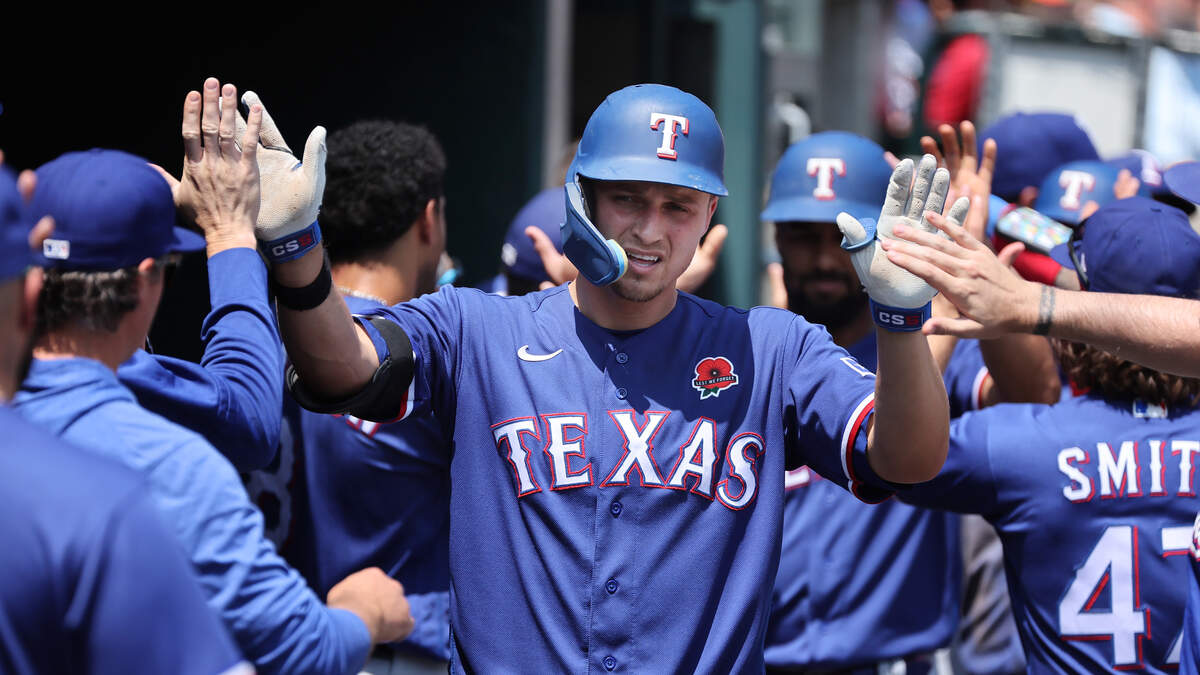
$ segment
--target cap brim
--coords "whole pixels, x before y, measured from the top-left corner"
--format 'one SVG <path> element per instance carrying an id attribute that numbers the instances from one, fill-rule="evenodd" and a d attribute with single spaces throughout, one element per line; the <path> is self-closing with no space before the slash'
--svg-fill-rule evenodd
<path id="1" fill-rule="evenodd" d="M 1049 251 L 1048 256 L 1065 268 L 1074 271 L 1075 269 L 1074 263 L 1071 258 L 1069 249 L 1070 241 L 1056 246 Z"/>
<path id="2" fill-rule="evenodd" d="M 1200 162 L 1192 161 L 1177 164 L 1167 169 L 1164 173 L 1164 182 L 1168 189 L 1176 195 L 1193 203 L 1200 203 Z"/>
<path id="3" fill-rule="evenodd" d="M 167 251 L 169 253 L 175 252 L 182 253 L 190 252 L 204 249 L 206 246 L 206 240 L 200 235 L 184 228 L 173 227 L 173 240 L 169 243 Z"/>

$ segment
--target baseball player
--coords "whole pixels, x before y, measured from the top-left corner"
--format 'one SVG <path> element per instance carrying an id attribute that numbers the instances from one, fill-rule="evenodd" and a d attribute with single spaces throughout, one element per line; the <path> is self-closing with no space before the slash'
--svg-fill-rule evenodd
<path id="1" fill-rule="evenodd" d="M 454 287 L 354 319 L 333 287 L 319 244 L 298 259 L 273 264 L 282 333 L 297 373 L 289 376 L 293 393 L 309 408 L 379 420 L 394 419 L 411 402 L 427 402 L 445 421 L 451 466 L 450 535 L 452 671 L 524 672 L 738 672 L 763 670 L 762 647 L 780 544 L 784 469 L 805 464 L 868 500 L 882 497 L 889 484 L 926 480 L 938 471 L 948 420 L 946 394 L 926 341 L 914 331 L 928 310 L 930 290 L 880 263 L 878 243 L 901 219 L 916 226 L 925 207 L 941 212 L 949 178 L 925 160 L 910 195 L 913 162 L 898 165 L 878 223 L 839 216 L 881 325 L 878 378 L 799 316 L 774 308 L 728 309 L 676 290 L 724 190 L 722 135 L 711 110 L 692 95 L 663 85 L 635 85 L 611 94 L 590 117 L 568 177 L 563 247 L 581 275 L 570 284 L 513 299 Z"/>
<path id="2" fill-rule="evenodd" d="M 153 499 L 189 555 L 211 607 L 219 613 L 245 655 L 263 672 L 357 673 L 372 643 L 402 638 L 413 625 L 399 585 L 376 569 L 359 571 L 330 591 L 326 608 L 262 536 L 262 517 L 249 501 L 232 466 L 201 437 L 139 407 L 117 380 L 114 370 L 142 344 L 161 291 L 162 261 L 168 252 L 200 248 L 206 240 L 174 227 L 175 207 L 168 184 L 143 161 L 123 153 L 101 150 L 68 154 L 40 168 L 33 212 L 54 216 L 56 232 L 44 242 L 42 264 L 48 268 L 37 311 L 41 328 L 34 365 L 15 402 L 22 415 L 84 448 L 115 459 L 140 472 L 149 483 Z M 210 248 L 250 246 L 258 204 L 258 183 L 253 150 L 243 155 L 234 144 L 232 115 L 217 121 L 217 100 L 231 111 L 237 98 L 231 85 L 220 93 L 215 79 L 208 80 L 202 94 L 190 92 L 184 110 L 186 165 L 179 198 L 205 232 Z M 248 139 L 257 138 L 260 108 L 252 111 Z"/>
<path id="3" fill-rule="evenodd" d="M 206 674 L 251 672 L 216 616 L 210 611 L 175 540 L 163 524 L 135 475 L 113 463 L 72 448 L 0 405 L 0 432 L 6 441 L 0 459 L 0 536 L 6 542 L 0 553 L 0 671 L 25 675 L 56 672 L 91 673 L 164 672 Z M 25 274 L 32 261 L 28 240 L 30 222 L 10 172 L 0 169 L 0 350 L 0 401 L 6 401 L 18 386 L 30 358 L 34 308 L 40 277 Z"/>
<path id="4" fill-rule="evenodd" d="M 423 404 L 404 411 L 405 422 L 382 423 L 299 410 L 293 401 L 285 413 L 287 446 L 272 476 L 253 479 L 289 483 L 279 498 L 289 501 L 290 524 L 280 551 L 322 595 L 353 571 L 375 565 L 403 584 L 416 627 L 404 642 L 378 646 L 364 671 L 374 673 L 445 671 L 449 657 L 449 453 L 444 441 L 444 423 Z M 446 161 L 438 140 L 424 128 L 387 121 L 357 122 L 330 135 L 322 215 L 323 238 L 329 251 L 333 279 L 353 312 L 365 313 L 435 291 L 437 262 L 445 249 L 446 227 L 443 187 Z"/>
<path id="5" fill-rule="evenodd" d="M 846 669 L 903 664 L 914 671 L 934 667 L 934 651 L 951 644 L 959 613 L 958 516 L 920 509 L 891 500 L 872 506 L 849 497 L 834 483 L 820 479 L 806 466 L 788 472 L 785 487 L 783 547 L 775 587 L 765 654 L 769 670 Z M 842 210 L 858 218 L 870 218 L 878 208 L 878 195 L 886 191 L 891 172 L 881 147 L 867 139 L 844 131 L 818 133 L 789 147 L 773 172 L 770 195 L 761 219 L 774 222 L 790 310 L 828 328 L 833 339 L 869 370 L 876 367 L 876 330 L 849 254 L 843 250 L 835 219 Z M 965 341 L 958 347 L 973 350 L 974 369 L 962 368 L 964 357 L 954 358 L 945 384 L 955 408 L 971 409 L 987 379 L 976 345 Z"/>
<path id="6" fill-rule="evenodd" d="M 935 480 L 899 493 L 909 503 L 981 514 L 995 526 L 1003 544 L 1010 595 L 1031 672 L 1111 672 L 1132 669 L 1158 673 L 1172 671 L 1179 665 L 1184 598 L 1180 591 L 1195 511 L 1192 460 L 1200 445 L 1200 383 L 1142 368 L 1104 351 L 1075 343 L 1058 342 L 1055 347 L 1065 374 L 1089 393 L 1054 405 L 1002 405 L 961 417 L 952 424 L 950 450 L 945 467 Z M 1103 205 L 1085 224 L 1082 233 L 1068 245 L 1074 249 L 1070 259 L 1088 262 L 1075 268 L 1086 291 L 1171 295 L 1193 298 L 1200 292 L 1200 240 L 1181 211 L 1140 196 Z"/>

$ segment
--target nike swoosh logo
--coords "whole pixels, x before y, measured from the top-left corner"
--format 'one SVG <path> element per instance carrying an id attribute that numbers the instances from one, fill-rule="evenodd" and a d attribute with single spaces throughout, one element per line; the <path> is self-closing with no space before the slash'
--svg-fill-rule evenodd
<path id="1" fill-rule="evenodd" d="M 549 354 L 533 354 L 528 351 L 529 345 L 527 344 L 520 347 L 517 352 L 518 358 L 524 361 L 531 362 L 540 362 L 549 360 L 562 353 L 563 349 L 559 349 Z"/>

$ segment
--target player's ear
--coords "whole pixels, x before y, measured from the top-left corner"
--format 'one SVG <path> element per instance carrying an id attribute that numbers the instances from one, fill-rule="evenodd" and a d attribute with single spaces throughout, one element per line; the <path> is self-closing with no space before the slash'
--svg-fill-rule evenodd
<path id="1" fill-rule="evenodd" d="M 438 232 L 436 231 L 439 226 L 439 201 L 436 197 L 428 201 L 414 225 L 418 230 L 419 241 L 423 244 L 428 244 L 432 242 L 437 238 Z"/>
<path id="2" fill-rule="evenodd" d="M 716 195 L 710 195 L 710 201 L 708 207 L 708 222 L 711 226 L 711 221 L 715 212 L 719 199 Z"/>
<path id="3" fill-rule="evenodd" d="M 36 324 L 38 302 L 44 279 L 44 273 L 42 269 L 36 267 L 29 270 L 24 277 L 21 298 L 21 303 L 17 315 L 18 329 L 23 333 L 29 333 L 33 331 Z"/>

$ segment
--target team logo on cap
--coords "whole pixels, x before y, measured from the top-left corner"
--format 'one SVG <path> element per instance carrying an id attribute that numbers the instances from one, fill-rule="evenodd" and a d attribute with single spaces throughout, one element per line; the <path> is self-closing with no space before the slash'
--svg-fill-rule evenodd
<path id="1" fill-rule="evenodd" d="M 652 111 L 650 120 L 651 130 L 662 132 L 662 141 L 657 150 L 657 157 L 665 159 L 677 159 L 677 153 L 675 147 L 677 132 L 688 136 L 689 128 L 689 120 L 685 117 Z"/>
<path id="2" fill-rule="evenodd" d="M 819 200 L 832 200 L 836 198 L 836 194 L 833 185 L 835 175 L 843 177 L 846 175 L 845 162 L 842 158 L 812 157 L 807 160 L 806 170 L 808 175 L 817 177 L 817 184 L 813 191 L 813 197 Z"/>
<path id="3" fill-rule="evenodd" d="M 1063 188 L 1064 192 L 1059 202 L 1062 208 L 1070 210 L 1077 210 L 1081 208 L 1081 194 L 1086 191 L 1090 193 L 1095 187 L 1095 177 L 1091 174 L 1083 171 L 1065 170 L 1059 176 L 1059 186 Z"/>
<path id="4" fill-rule="evenodd" d="M 703 358 L 695 367 L 695 377 L 692 382 L 693 388 L 700 392 L 700 400 L 718 396 L 721 391 L 738 384 L 739 379 L 737 374 L 733 372 L 733 365 L 727 358 L 719 356 Z"/>
<path id="5" fill-rule="evenodd" d="M 66 240 L 48 239 L 43 240 L 43 256 L 49 259 L 65 260 L 70 258 L 70 242 Z"/>

